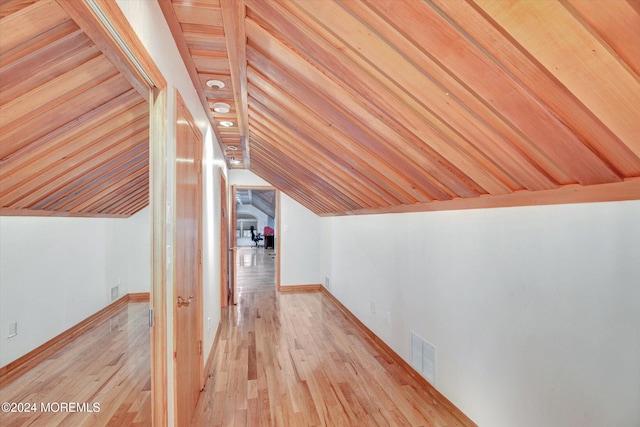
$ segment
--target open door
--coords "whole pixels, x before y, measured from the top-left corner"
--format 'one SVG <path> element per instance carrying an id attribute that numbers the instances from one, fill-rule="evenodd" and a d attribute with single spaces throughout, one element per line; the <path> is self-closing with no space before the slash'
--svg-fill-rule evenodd
<path id="1" fill-rule="evenodd" d="M 251 285 L 247 288 L 248 284 L 256 282 L 256 265 L 267 266 L 266 270 L 259 270 L 260 276 L 258 282 L 263 283 L 265 287 L 272 286 L 279 290 L 280 283 L 279 268 L 280 259 L 279 254 L 279 193 L 276 188 L 267 186 L 234 186 L 232 188 L 232 232 L 231 237 L 232 257 L 230 264 L 233 269 L 231 273 L 231 290 L 233 303 L 236 305 L 239 291 L 252 291 Z M 271 263 L 264 261 L 271 257 Z"/>
<path id="2" fill-rule="evenodd" d="M 176 142 L 176 199 L 174 288 L 174 366 L 176 393 L 176 426 L 189 425 L 203 384 L 202 323 L 202 286 L 201 281 L 202 259 L 202 163 L 202 137 L 178 93 L 177 98 Z"/>

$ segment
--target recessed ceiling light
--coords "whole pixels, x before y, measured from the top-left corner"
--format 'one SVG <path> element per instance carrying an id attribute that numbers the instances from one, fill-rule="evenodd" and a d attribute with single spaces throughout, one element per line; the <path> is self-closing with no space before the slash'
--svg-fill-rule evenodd
<path id="1" fill-rule="evenodd" d="M 235 124 L 233 122 L 229 121 L 221 121 L 219 124 L 224 127 L 231 127 Z"/>
<path id="2" fill-rule="evenodd" d="M 213 106 L 214 111 L 220 113 L 229 113 L 230 109 L 230 105 L 226 103 L 220 102 L 216 102 Z"/>
<path id="3" fill-rule="evenodd" d="M 230 163 L 233 165 L 237 165 L 241 163 L 241 161 L 236 159 L 233 156 L 230 160 Z"/>
<path id="4" fill-rule="evenodd" d="M 235 151 L 239 149 L 237 148 L 239 147 L 233 146 L 229 145 L 231 146 L 227 146 L 227 150 Z"/>
<path id="5" fill-rule="evenodd" d="M 220 80 L 210 79 L 212 80 L 207 80 L 206 83 L 207 86 L 213 89 L 221 89 L 225 87 L 225 83 Z"/>

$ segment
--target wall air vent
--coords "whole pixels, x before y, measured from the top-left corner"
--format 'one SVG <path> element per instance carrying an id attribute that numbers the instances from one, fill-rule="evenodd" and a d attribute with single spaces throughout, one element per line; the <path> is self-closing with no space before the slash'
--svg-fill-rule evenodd
<path id="1" fill-rule="evenodd" d="M 430 343 L 411 330 L 411 365 L 434 386 L 436 385 L 436 380 L 435 376 L 436 370 L 436 348 Z"/>

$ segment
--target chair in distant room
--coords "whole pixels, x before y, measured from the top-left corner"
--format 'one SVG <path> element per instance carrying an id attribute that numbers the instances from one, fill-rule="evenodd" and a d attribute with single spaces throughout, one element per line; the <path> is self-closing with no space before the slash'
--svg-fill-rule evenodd
<path id="1" fill-rule="evenodd" d="M 264 240 L 261 234 L 256 232 L 253 225 L 250 228 L 252 241 L 255 243 L 255 247 L 258 247 L 260 241 Z"/>

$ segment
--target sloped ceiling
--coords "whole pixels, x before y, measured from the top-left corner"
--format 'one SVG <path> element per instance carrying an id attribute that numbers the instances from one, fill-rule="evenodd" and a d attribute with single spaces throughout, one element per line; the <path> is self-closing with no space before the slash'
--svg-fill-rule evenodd
<path id="1" fill-rule="evenodd" d="M 320 216 L 325 215 L 640 199 L 640 2 L 633 0 L 492 1 L 474 0 L 369 0 L 340 2 L 329 0 L 158 0 L 230 167 L 248 168 Z M 0 0 L 0 214 L 128 216 L 148 204 L 148 108 L 142 91 L 79 19 L 88 1 L 60 0 Z M 216 102 L 227 102 L 230 111 L 222 113 L 212 110 Z M 222 90 L 206 86 L 208 80 L 222 80 Z M 116 7 L 111 0 L 90 0 L 104 7 Z"/>
<path id="2" fill-rule="evenodd" d="M 216 127 L 223 118 L 248 126 L 234 129 L 236 141 L 221 139 L 242 148 L 244 165 L 319 215 L 323 215 L 635 199 L 640 197 L 640 3 L 636 1 L 582 0 L 538 1 L 365 0 L 361 1 L 259 0 L 160 0 L 163 10 L 196 84 L 210 104 L 223 97 L 234 107 L 231 116 L 219 117 L 212 111 Z M 209 77 L 218 77 L 231 85 L 231 90 L 217 95 L 202 87 Z M 220 59 L 226 53 L 231 62 L 228 67 Z"/>
<path id="3" fill-rule="evenodd" d="M 76 4 L 65 1 L 5 1 L 0 2 L 0 213 L 22 215 L 129 216 L 149 204 L 149 107 L 146 100 L 131 84 L 69 15 L 66 10 L 79 10 Z"/>

